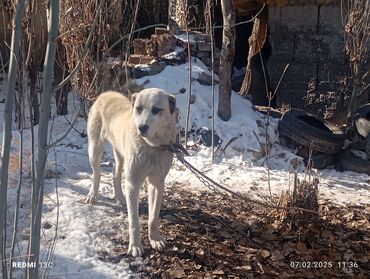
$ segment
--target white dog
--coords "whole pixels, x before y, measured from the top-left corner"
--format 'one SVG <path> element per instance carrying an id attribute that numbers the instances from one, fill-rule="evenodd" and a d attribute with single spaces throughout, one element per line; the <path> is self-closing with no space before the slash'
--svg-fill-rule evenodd
<path id="1" fill-rule="evenodd" d="M 148 230 L 150 244 L 154 249 L 163 250 L 166 242 L 159 232 L 159 215 L 164 189 L 164 181 L 169 171 L 173 158 L 173 154 L 161 145 L 167 145 L 176 141 L 176 125 L 178 113 L 175 97 L 158 88 L 151 88 L 132 95 L 131 102 L 121 94 L 112 91 L 101 94 L 91 108 L 87 123 L 89 145 L 88 150 L 90 162 L 93 170 L 93 183 L 87 196 L 82 200 L 86 203 L 92 203 L 97 199 L 100 180 L 100 163 L 105 143 L 108 142 L 112 144 L 115 160 L 115 166 L 113 178 L 115 197 L 119 201 L 123 202 L 123 195 L 121 187 L 121 177 L 124 159 L 125 188 L 129 227 L 129 245 L 128 254 L 136 257 L 143 255 L 143 248 L 141 243 L 138 208 L 140 187 L 147 177 L 149 181 L 148 196 L 149 211 Z"/>

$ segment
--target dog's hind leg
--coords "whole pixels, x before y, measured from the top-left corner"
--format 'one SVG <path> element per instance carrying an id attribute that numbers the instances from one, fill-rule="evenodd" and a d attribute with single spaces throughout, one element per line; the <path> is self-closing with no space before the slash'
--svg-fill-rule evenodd
<path id="1" fill-rule="evenodd" d="M 116 201 L 123 205 L 124 201 L 124 198 L 122 190 L 122 175 L 123 163 L 123 159 L 121 155 L 116 151 L 113 148 L 113 151 L 115 159 L 115 167 L 113 173 L 114 194 L 114 197 Z"/>
<path id="2" fill-rule="evenodd" d="M 85 203 L 90 203 L 90 204 L 95 202 L 98 196 L 99 186 L 101 177 L 100 168 L 100 163 L 104 149 L 104 143 L 100 141 L 90 141 L 89 143 L 88 150 L 90 163 L 93 171 L 93 175 L 92 176 L 93 182 L 89 192 L 82 200 Z"/>
<path id="3" fill-rule="evenodd" d="M 161 235 L 159 231 L 159 218 L 160 210 L 162 202 L 164 189 L 164 178 L 154 175 L 148 177 L 149 181 L 148 192 L 149 216 L 148 221 L 148 234 L 150 242 L 152 248 L 160 251 L 164 250 L 166 245 L 166 241 Z"/>

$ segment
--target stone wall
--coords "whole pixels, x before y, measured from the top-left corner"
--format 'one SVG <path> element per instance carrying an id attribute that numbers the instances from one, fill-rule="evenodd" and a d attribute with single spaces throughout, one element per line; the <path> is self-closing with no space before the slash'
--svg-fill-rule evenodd
<path id="1" fill-rule="evenodd" d="M 277 93 L 277 106 L 286 106 L 302 108 L 306 110 L 329 119 L 338 118 L 345 109 L 350 90 L 349 82 L 350 72 L 349 62 L 344 50 L 344 39 L 340 7 L 339 5 L 308 5 L 304 6 L 290 5 L 281 7 L 275 6 L 269 7 L 269 38 L 271 46 L 271 55 L 268 61 L 268 71 L 272 87 L 276 88 L 286 64 L 290 64 Z"/>

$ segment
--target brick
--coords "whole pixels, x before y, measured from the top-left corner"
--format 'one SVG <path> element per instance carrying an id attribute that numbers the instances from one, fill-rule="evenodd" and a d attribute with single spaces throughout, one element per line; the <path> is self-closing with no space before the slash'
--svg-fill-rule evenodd
<path id="1" fill-rule="evenodd" d="M 157 36 L 156 38 L 158 53 L 159 56 L 161 56 L 165 54 L 167 54 L 175 50 L 176 48 L 177 39 L 173 36 L 173 35 L 165 33 L 167 34 L 162 34 Z"/>
<path id="2" fill-rule="evenodd" d="M 129 63 L 132 64 L 140 64 L 140 57 L 143 55 L 135 54 L 131 54 L 129 58 Z"/>
<path id="3" fill-rule="evenodd" d="M 141 55 L 145 55 L 147 54 L 146 49 L 146 41 L 148 40 L 142 39 L 134 39 L 133 42 L 134 53 L 137 54 Z"/>
<path id="4" fill-rule="evenodd" d="M 167 33 L 167 28 L 161 27 L 156 27 L 155 30 L 155 35 L 159 35 Z"/>
<path id="5" fill-rule="evenodd" d="M 132 64 L 136 65 L 139 64 L 150 64 L 154 59 L 155 58 L 151 56 L 147 56 L 136 54 L 131 54 L 129 58 L 129 63 Z"/>
<path id="6" fill-rule="evenodd" d="M 158 57 L 158 52 L 157 43 L 155 37 L 154 38 L 152 34 L 152 38 L 146 42 L 146 51 L 149 56 Z"/>

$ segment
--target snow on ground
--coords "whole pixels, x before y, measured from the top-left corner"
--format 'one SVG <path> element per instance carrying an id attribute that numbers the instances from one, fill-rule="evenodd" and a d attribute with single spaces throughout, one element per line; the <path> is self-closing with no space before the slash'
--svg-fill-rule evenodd
<path id="1" fill-rule="evenodd" d="M 115 240 L 119 238 L 128 238 L 126 209 L 113 203 L 112 175 L 113 157 L 110 147 L 105 150 L 102 165 L 102 177 L 99 202 L 95 205 L 85 205 L 78 201 L 87 193 L 91 183 L 91 172 L 87 155 L 87 139 L 80 136 L 77 132 L 72 130 L 68 135 L 50 151 L 46 173 L 43 240 L 42 261 L 46 259 L 48 250 L 55 234 L 55 229 L 58 224 L 53 261 L 53 266 L 50 270 L 50 278 L 117 278 L 140 277 L 130 271 L 128 261 L 124 258 L 115 263 L 109 263 L 99 260 L 99 255 L 108 249 L 111 254 L 122 254 L 128 248 L 119 246 Z M 216 119 L 216 132 L 223 140 L 221 147 L 225 146 L 232 138 L 237 137 L 216 160 L 215 164 L 211 163 L 211 149 L 203 146 L 196 152 L 191 150 L 191 156 L 186 159 L 215 180 L 235 191 L 241 192 L 252 198 L 268 195 L 267 170 L 261 157 L 261 143 L 264 143 L 264 116 L 253 110 L 251 103 L 234 93 L 232 99 L 232 118 L 227 122 Z M 324 170 L 316 174 L 320 179 L 320 200 L 327 199 L 340 205 L 370 203 L 370 183 L 369 176 L 350 172 L 338 172 L 334 170 Z M 299 171 L 302 179 L 304 167 L 301 159 L 282 146 L 278 145 L 277 120 L 272 119 L 268 132 L 270 140 L 273 144 L 269 162 L 271 169 L 271 191 L 277 195 L 289 188 L 293 180 L 291 172 Z M 158 87 L 166 90 L 176 96 L 180 112 L 179 127 L 185 127 L 188 79 L 188 64 L 177 66 L 169 66 L 160 74 L 138 80 L 138 84 L 147 79 L 146 87 Z M 204 127 L 211 127 L 212 87 L 199 84 L 196 78 L 203 74 L 211 75 L 204 64 L 195 59 L 192 66 L 193 72 L 192 94 L 196 96 L 195 103 L 191 105 L 190 121 L 193 130 Z M 24 256 L 28 231 L 28 214 L 30 207 L 30 188 L 29 161 L 26 156 L 21 200 L 19 245 L 20 253 Z M 176 160 L 166 180 L 168 188 L 175 183 L 180 184 L 186 189 L 197 191 L 208 190 L 183 166 Z M 53 123 L 52 141 L 61 137 L 70 126 L 64 117 L 57 117 Z M 16 196 L 16 170 L 10 169 L 11 180 L 8 199 L 11 217 L 13 215 Z M 80 117 L 74 127 L 79 131 L 86 130 L 86 122 Z M 76 102 L 70 101 L 70 111 L 75 111 L 66 117 L 71 121 L 75 118 Z M 23 278 L 23 270 L 17 269 L 15 273 L 16 278 Z M 19 134 L 14 132 L 13 143 L 19 143 Z M 2 120 L 4 104 L 0 104 L 0 117 Z M 134 264 L 140 265 L 142 261 L 139 257 Z M 217 105 L 218 89 L 216 85 L 215 94 Z M 12 148 L 12 154 L 16 156 L 16 148 Z M 27 132 L 24 137 L 28 139 Z"/>

